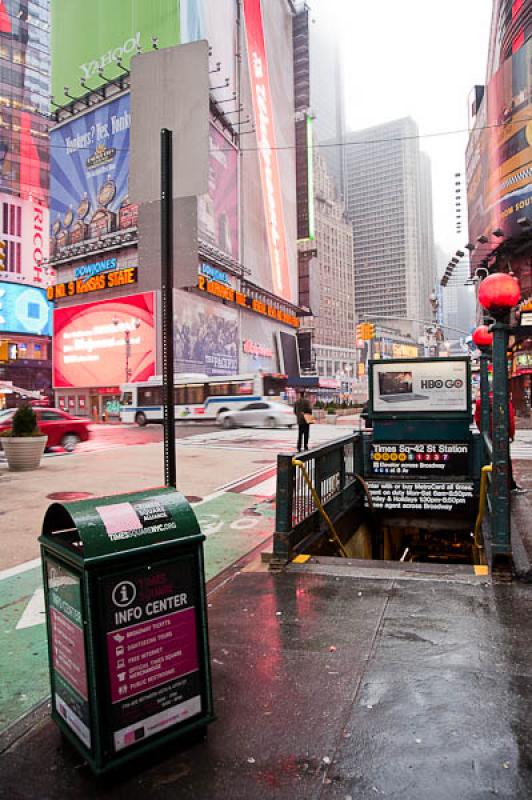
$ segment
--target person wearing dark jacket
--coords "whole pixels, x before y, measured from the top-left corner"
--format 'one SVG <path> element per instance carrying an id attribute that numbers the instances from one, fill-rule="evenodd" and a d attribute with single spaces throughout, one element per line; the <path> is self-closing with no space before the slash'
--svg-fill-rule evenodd
<path id="1" fill-rule="evenodd" d="M 510 443 L 515 439 L 515 409 L 510 398 L 508 402 L 509 422 L 509 435 Z M 510 456 L 509 465 L 510 488 L 513 493 L 525 493 L 527 490 L 519 486 L 514 479 L 512 461 Z M 475 422 L 479 431 L 481 426 L 481 399 L 479 395 L 476 401 L 474 415 Z M 489 399 L 490 420 L 489 435 L 492 440 L 492 419 L 493 393 L 489 392 Z"/>
<path id="2" fill-rule="evenodd" d="M 310 427 L 309 422 L 305 419 L 305 415 L 312 415 L 312 408 L 309 401 L 305 396 L 305 391 L 298 392 L 298 398 L 295 403 L 293 409 L 297 419 L 298 429 L 298 434 L 297 451 L 300 452 L 303 444 L 304 450 L 308 450 L 309 433 Z"/>

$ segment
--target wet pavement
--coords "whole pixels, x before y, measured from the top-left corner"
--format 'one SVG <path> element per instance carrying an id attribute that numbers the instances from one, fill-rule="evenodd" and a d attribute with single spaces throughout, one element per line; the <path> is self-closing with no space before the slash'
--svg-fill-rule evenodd
<path id="1" fill-rule="evenodd" d="M 216 716 L 206 742 L 184 749 L 173 748 L 110 778 L 96 780 L 46 716 L 35 714 L 28 731 L 5 751 L 0 762 L 0 797 L 21 800 L 28 798 L 157 798 L 259 800 L 263 798 L 339 800 L 382 797 L 398 800 L 483 800 L 492 796 L 520 800 L 532 797 L 532 592 L 523 584 L 495 585 L 464 570 L 440 569 L 433 575 L 390 577 L 383 568 L 378 578 L 343 573 L 314 574 L 311 568 L 297 567 L 276 576 L 266 572 L 256 561 L 225 572 L 209 585 L 209 623 Z"/>

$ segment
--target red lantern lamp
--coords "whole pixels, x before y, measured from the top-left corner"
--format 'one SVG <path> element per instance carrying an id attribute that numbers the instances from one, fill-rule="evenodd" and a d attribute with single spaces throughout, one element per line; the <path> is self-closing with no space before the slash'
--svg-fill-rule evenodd
<path id="1" fill-rule="evenodd" d="M 475 345 L 479 348 L 488 348 L 492 346 L 493 340 L 493 334 L 489 331 L 488 326 L 482 325 L 475 329 L 472 335 L 472 339 Z"/>
<path id="2" fill-rule="evenodd" d="M 507 312 L 519 302 L 521 294 L 521 290 L 519 282 L 514 276 L 506 273 L 494 273 L 485 278 L 480 284 L 478 295 L 479 302 L 484 309 L 495 314 Z"/>

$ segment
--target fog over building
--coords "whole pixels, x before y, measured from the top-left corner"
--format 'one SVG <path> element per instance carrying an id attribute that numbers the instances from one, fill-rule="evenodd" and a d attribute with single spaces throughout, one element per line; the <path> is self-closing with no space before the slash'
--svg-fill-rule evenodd
<path id="1" fill-rule="evenodd" d="M 435 285 L 435 272 L 430 159 L 420 151 L 417 124 L 410 118 L 404 118 L 346 135 L 343 149 L 346 211 L 353 228 L 356 272 L 355 305 L 358 318 L 388 316 L 407 319 L 430 320 L 430 295 Z"/>

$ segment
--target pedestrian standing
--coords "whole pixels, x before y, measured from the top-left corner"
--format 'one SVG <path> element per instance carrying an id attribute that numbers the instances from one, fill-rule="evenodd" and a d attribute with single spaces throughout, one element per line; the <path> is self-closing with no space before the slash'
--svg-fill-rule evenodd
<path id="1" fill-rule="evenodd" d="M 305 395 L 305 391 L 298 392 L 298 397 L 294 405 L 293 409 L 297 419 L 298 429 L 298 435 L 297 450 L 299 453 L 303 449 L 308 450 L 310 422 L 312 421 L 312 408 L 308 399 Z"/>

